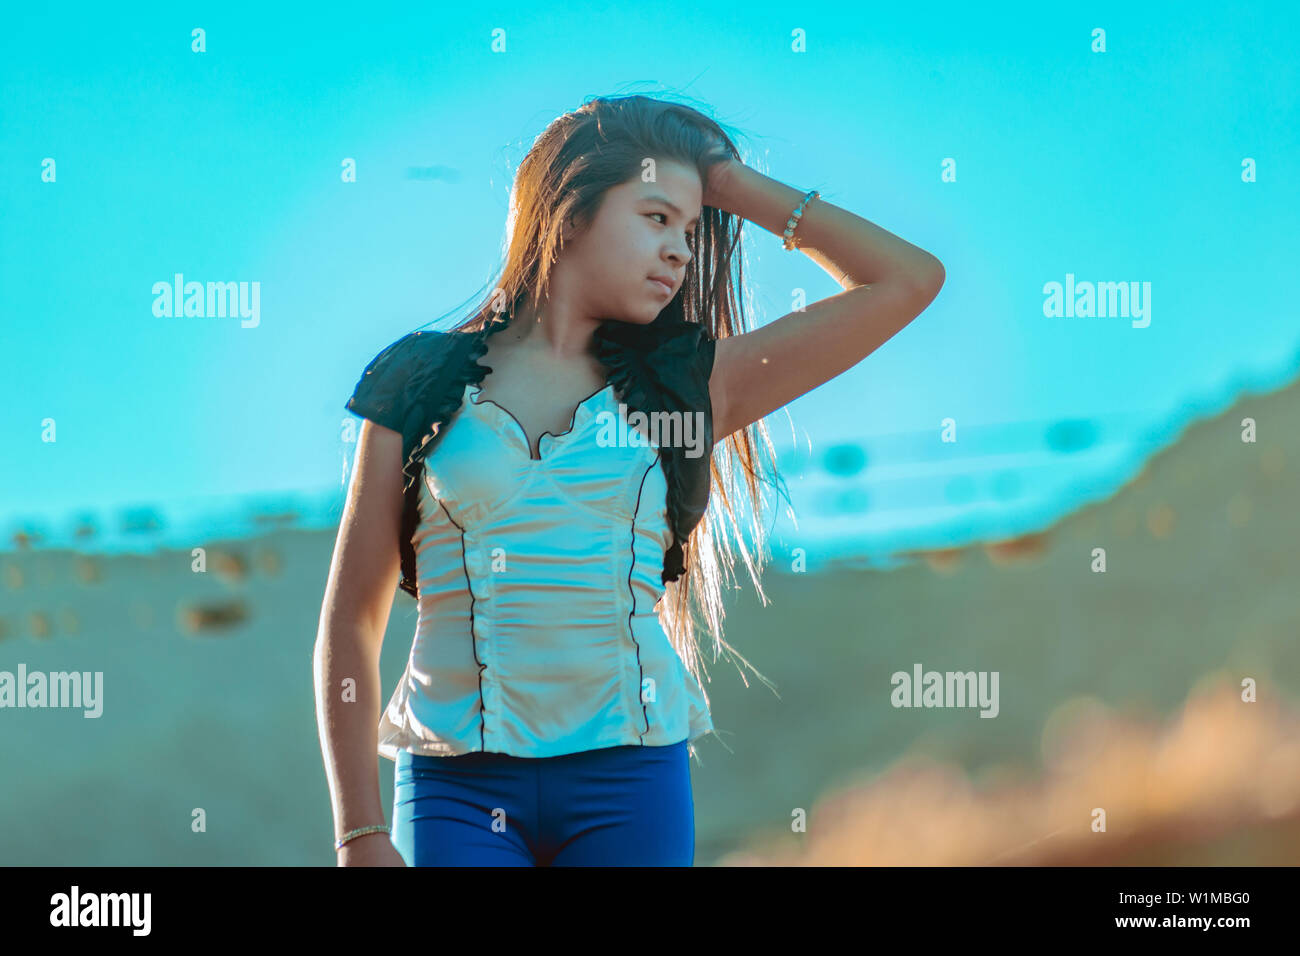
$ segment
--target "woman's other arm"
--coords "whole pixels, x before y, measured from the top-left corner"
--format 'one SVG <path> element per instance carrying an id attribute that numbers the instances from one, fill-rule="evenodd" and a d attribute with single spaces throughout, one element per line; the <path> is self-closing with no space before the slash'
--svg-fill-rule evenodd
<path id="1" fill-rule="evenodd" d="M 336 839 L 353 829 L 386 822 L 379 791 L 376 734 L 381 708 L 380 653 L 400 571 L 399 542 L 404 477 L 401 470 L 402 435 L 366 420 L 362 424 L 352 476 L 332 558 L 313 655 L 313 669 L 318 727 L 333 809 Z M 406 865 L 386 834 L 381 831 L 355 838 L 338 851 L 338 865 Z M 345 681 L 351 681 L 352 692 L 345 694 Z"/>
<path id="2" fill-rule="evenodd" d="M 754 422 L 859 363 L 918 316 L 938 294 L 946 275 L 938 258 L 852 213 L 817 197 L 806 205 L 794 234 L 796 246 L 847 290 L 816 302 L 753 331 L 718 340 L 709 388 L 713 397 L 715 442 Z M 704 203 L 751 220 L 779 237 L 804 194 L 731 158 L 710 168 Z"/>

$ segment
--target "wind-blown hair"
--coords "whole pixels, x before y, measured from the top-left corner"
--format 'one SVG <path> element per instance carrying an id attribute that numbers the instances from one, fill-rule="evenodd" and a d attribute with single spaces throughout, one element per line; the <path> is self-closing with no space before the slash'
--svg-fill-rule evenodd
<path id="1" fill-rule="evenodd" d="M 552 268 L 562 248 L 562 225 L 571 218 L 576 225 L 593 220 L 607 190 L 642 175 L 644 159 L 675 160 L 698 171 L 703 185 L 707 174 L 706 157 L 721 145 L 736 159 L 740 152 L 721 126 L 691 107 L 639 95 L 613 98 L 597 97 L 553 120 L 536 140 L 519 165 L 512 188 L 503 265 L 490 295 L 454 330 L 475 331 L 490 327 L 502 311 L 514 315 L 522 305 L 546 299 Z M 759 596 L 767 603 L 759 577 L 769 554 L 759 482 L 783 488 L 769 434 L 761 419 L 718 442 L 712 452 L 709 508 L 684 545 L 687 573 L 666 585 L 659 616 L 672 644 L 697 679 L 703 669 L 695 618 L 701 615 L 712 638 L 715 660 L 723 651 L 745 661 L 722 637 L 724 616 L 723 585 L 735 590 L 736 548 L 741 554 Z M 681 291 L 665 306 L 666 319 L 700 323 L 718 340 L 750 330 L 740 301 L 744 278 L 740 241 L 741 217 L 705 205 Z M 750 518 L 754 549 L 747 548 L 738 517 L 743 510 Z M 737 470 L 743 470 L 747 504 L 740 503 Z M 768 474 L 759 473 L 760 449 Z"/>

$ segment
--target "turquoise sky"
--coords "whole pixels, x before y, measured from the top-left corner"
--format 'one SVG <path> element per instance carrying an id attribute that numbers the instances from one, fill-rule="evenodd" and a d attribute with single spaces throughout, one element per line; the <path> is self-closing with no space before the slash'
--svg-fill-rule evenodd
<path id="1" fill-rule="evenodd" d="M 547 121 L 596 94 L 679 93 L 740 132 L 746 159 L 768 174 L 848 208 L 940 257 L 948 275 L 939 299 L 911 326 L 863 363 L 787 407 L 808 462 L 788 458 L 790 488 L 813 530 L 849 510 L 868 527 L 940 525 L 994 502 L 1005 517 L 1065 506 L 1089 468 L 1118 481 L 1150 449 L 1138 437 L 1223 406 L 1244 388 L 1279 387 L 1300 363 L 1300 317 L 1293 297 L 1300 193 L 1300 12 L 1291 4 L 1015 5 L 1009 13 L 951 3 L 863 6 L 859 4 L 556 4 L 304 6 L 286 11 L 269 4 L 58 6 L 49 13 L 6 11 L 0 37 L 0 313 L 4 334 L 0 531 L 40 518 L 56 533 L 63 514 L 83 508 L 114 517 L 124 508 L 254 493 L 341 492 L 353 449 L 340 439 L 346 399 L 369 357 L 403 333 L 464 304 L 492 278 L 500 253 L 512 170 Z M 839 290 L 815 264 L 749 225 L 750 300 L 761 323 L 787 313 L 795 287 L 816 300 Z M 259 283 L 261 319 L 155 317 L 153 287 L 179 273 L 188 280 Z M 1150 320 L 1044 316 L 1044 284 L 1083 281 L 1150 283 Z M 1095 457 L 1062 455 L 1050 430 L 1060 420 L 1092 422 Z M 768 421 L 779 449 L 790 446 L 791 424 L 781 412 Z M 867 451 L 849 463 L 821 456 L 846 441 Z M 938 441 L 945 418 L 959 422 L 956 446 Z M 356 159 L 357 183 L 339 180 L 343 159 Z M 191 52 L 193 29 L 206 31 L 206 53 Z M 54 419 L 57 441 L 42 441 L 44 419 Z M 56 182 L 41 181 L 46 158 L 55 161 Z M 1096 29 L 1105 29 L 1106 52 L 1093 52 Z M 1253 160 L 1256 182 L 1243 182 L 1243 160 Z"/>

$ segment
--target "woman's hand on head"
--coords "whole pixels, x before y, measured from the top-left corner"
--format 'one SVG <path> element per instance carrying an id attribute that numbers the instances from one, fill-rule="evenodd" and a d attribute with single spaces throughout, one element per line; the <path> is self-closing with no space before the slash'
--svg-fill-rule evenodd
<path id="1" fill-rule="evenodd" d="M 726 205 L 727 192 L 734 178 L 736 168 L 743 165 L 726 147 L 719 145 L 707 155 L 704 161 L 706 168 L 706 180 L 703 186 L 702 205 L 729 211 Z"/>

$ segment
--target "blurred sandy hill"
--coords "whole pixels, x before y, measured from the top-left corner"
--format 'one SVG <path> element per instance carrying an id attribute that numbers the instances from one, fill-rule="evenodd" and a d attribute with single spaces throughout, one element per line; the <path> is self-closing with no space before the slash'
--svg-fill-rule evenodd
<path id="1" fill-rule="evenodd" d="M 1228 676 L 1220 676 L 1193 694 L 1179 717 L 1163 725 L 1116 713 L 1093 699 L 1070 701 L 1054 714 L 1045 733 L 1046 769 L 1037 780 L 1012 775 L 977 788 L 957 766 L 924 759 L 901 761 L 877 779 L 826 793 L 808 813 L 806 832 L 750 840 L 750 849 L 723 857 L 719 865 L 890 866 L 1004 865 L 1294 865 L 1300 862 L 1300 715 L 1273 699 L 1274 687 L 1264 688 L 1265 702 L 1244 702 Z"/>
<path id="2" fill-rule="evenodd" d="M 772 573 L 764 583 L 772 604 L 764 608 L 746 590 L 728 610 L 726 636 L 776 687 L 779 699 L 761 685 L 737 691 L 730 664 L 709 664 L 715 720 L 733 753 L 706 750 L 697 801 L 704 835 L 726 826 L 733 840 L 708 845 L 720 862 L 805 864 L 1300 863 L 1300 770 L 1294 748 L 1300 667 L 1300 384 L 1243 398 L 1222 414 L 1194 424 L 1119 491 L 1043 529 L 1009 540 L 917 553 L 915 564 L 886 573 L 840 568 L 816 575 Z M 939 671 L 998 671 L 1002 709 L 995 720 L 962 708 L 893 708 L 889 675 L 917 664 Z M 715 772 L 746 782 L 721 801 L 711 792 Z M 814 546 L 788 537 L 774 546 L 774 573 L 792 548 Z M 1238 700 L 1243 678 L 1259 682 L 1260 703 Z M 1092 833 L 1090 813 L 1097 806 L 1108 812 L 1108 832 Z M 794 808 L 809 810 L 808 833 L 791 833 Z M 1209 675 L 1222 684 L 1222 697 L 1200 690 Z M 1242 442 L 1244 418 L 1254 420 L 1256 442 Z M 1096 570 L 1097 549 L 1105 550 L 1105 573 Z"/>

